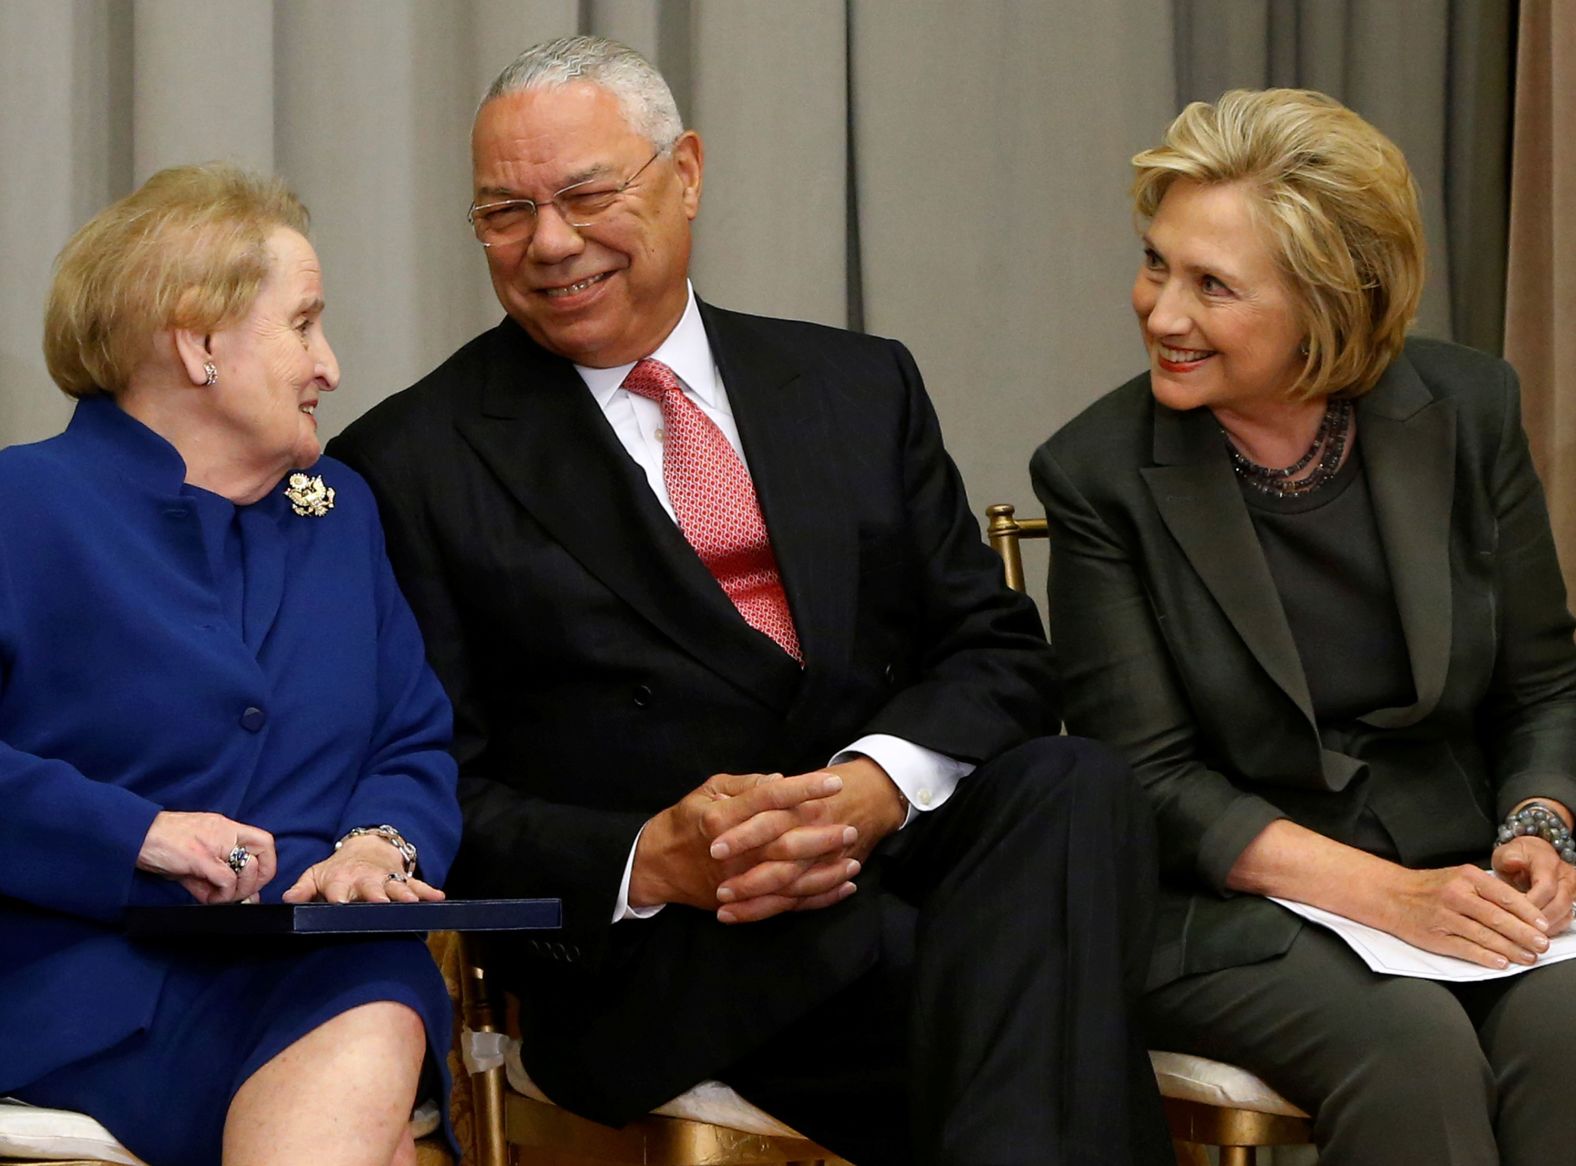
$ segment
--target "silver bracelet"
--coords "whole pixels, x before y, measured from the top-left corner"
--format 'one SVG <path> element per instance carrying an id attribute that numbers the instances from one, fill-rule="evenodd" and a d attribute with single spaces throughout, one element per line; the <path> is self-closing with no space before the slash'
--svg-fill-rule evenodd
<path id="1" fill-rule="evenodd" d="M 334 844 L 334 851 L 338 852 L 346 841 L 356 837 L 369 835 L 378 837 L 387 842 L 399 852 L 404 865 L 404 873 L 408 876 L 414 874 L 417 868 L 418 854 L 417 849 L 403 837 L 395 827 L 385 824 L 373 826 L 360 826 L 352 828 Z"/>
<path id="2" fill-rule="evenodd" d="M 1533 801 L 1508 814 L 1498 829 L 1496 845 L 1503 845 L 1520 836 L 1537 836 L 1550 844 L 1565 863 L 1576 865 L 1576 848 L 1571 831 L 1555 811 L 1542 803 Z"/>

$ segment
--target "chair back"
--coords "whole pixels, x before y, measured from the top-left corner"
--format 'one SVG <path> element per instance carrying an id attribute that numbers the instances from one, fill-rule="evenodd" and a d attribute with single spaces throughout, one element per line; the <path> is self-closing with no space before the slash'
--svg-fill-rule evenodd
<path id="1" fill-rule="evenodd" d="M 1020 545 L 1020 539 L 1049 538 L 1047 521 L 1042 518 L 1015 518 L 1015 506 L 1009 502 L 987 506 L 987 538 L 993 550 L 1002 558 L 1007 586 L 1019 592 L 1026 591 Z"/>

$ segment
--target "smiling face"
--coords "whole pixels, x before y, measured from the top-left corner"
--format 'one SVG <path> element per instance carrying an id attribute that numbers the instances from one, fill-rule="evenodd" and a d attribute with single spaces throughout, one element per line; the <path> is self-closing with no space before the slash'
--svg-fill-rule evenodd
<path id="1" fill-rule="evenodd" d="M 1297 303 L 1259 227 L 1253 221 L 1247 193 L 1234 184 L 1203 185 L 1179 178 L 1167 190 L 1144 236 L 1144 255 L 1131 296 L 1150 358 L 1151 387 L 1156 400 L 1176 410 L 1204 407 L 1239 412 L 1281 407 L 1303 371 L 1304 359 L 1298 350 L 1303 338 Z"/>
<path id="2" fill-rule="evenodd" d="M 321 455 L 315 413 L 320 395 L 337 387 L 340 370 L 322 329 L 323 291 L 319 261 L 309 241 L 293 230 L 280 226 L 270 236 L 268 246 L 274 261 L 247 316 L 208 337 L 214 363 L 219 373 L 214 385 L 204 390 L 212 411 L 211 420 L 221 430 L 229 458 L 236 466 L 256 470 L 275 479 L 294 468 L 309 468 Z"/>
<path id="3" fill-rule="evenodd" d="M 495 292 L 508 314 L 542 347 L 587 367 L 613 367 L 650 355 L 676 324 L 685 308 L 691 222 L 699 207 L 703 151 L 694 133 L 683 134 L 668 154 L 657 157 L 594 225 L 573 229 L 548 199 L 571 184 L 618 187 L 641 167 L 656 147 L 630 127 L 616 98 L 600 86 L 578 80 L 566 85 L 509 94 L 489 101 L 478 114 L 472 137 L 474 196 L 477 203 L 528 197 L 541 203 L 534 235 L 523 243 L 495 244 L 485 251 Z"/>

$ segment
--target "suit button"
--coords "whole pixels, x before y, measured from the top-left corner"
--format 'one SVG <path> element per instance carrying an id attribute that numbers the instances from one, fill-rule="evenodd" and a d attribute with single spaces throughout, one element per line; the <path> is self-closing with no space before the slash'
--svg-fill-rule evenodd
<path id="1" fill-rule="evenodd" d="M 633 699 L 634 703 L 637 707 L 644 708 L 649 706 L 653 696 L 651 688 L 643 683 L 635 687 L 633 691 Z"/>
<path id="2" fill-rule="evenodd" d="M 241 726 L 248 731 L 254 733 L 260 731 L 266 723 L 267 716 L 264 710 L 255 706 L 250 706 L 244 710 L 240 717 L 239 722 Z"/>

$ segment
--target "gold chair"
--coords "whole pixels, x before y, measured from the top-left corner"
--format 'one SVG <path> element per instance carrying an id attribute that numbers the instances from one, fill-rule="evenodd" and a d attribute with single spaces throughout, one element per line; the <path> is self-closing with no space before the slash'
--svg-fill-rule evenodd
<path id="1" fill-rule="evenodd" d="M 1278 1094 L 1259 1078 L 1235 1066 L 1188 1054 L 1154 1051 L 1150 1052 L 1179 1166 L 1202 1166 L 1207 1161 L 1202 1146 L 1218 1147 L 1220 1166 L 1254 1166 L 1257 1148 L 1311 1143 L 1311 1117 Z M 1048 524 L 1044 518 L 1017 518 L 1013 504 L 995 504 L 986 508 L 988 543 L 1002 558 L 1007 585 L 1017 591 L 1025 590 L 1020 540 L 1049 538 Z"/>
<path id="2" fill-rule="evenodd" d="M 490 1063 L 468 1072 L 463 1065 L 456 1072 L 455 1124 L 465 1166 L 850 1166 L 804 1137 L 754 1132 L 700 1120 L 652 1114 L 615 1129 L 573 1114 L 511 1087 L 506 1064 Z M 502 997 L 488 981 L 484 964 L 473 957 L 474 948 L 468 937 L 456 936 L 455 957 L 460 974 L 458 1013 L 466 1042 L 475 1040 L 470 1034 L 501 1034 L 513 1029 Z M 684 1099 L 672 1108 L 684 1111 Z"/>

